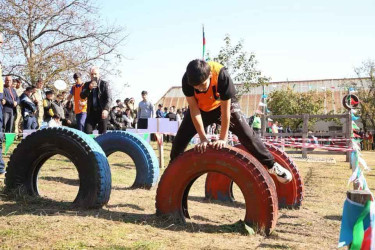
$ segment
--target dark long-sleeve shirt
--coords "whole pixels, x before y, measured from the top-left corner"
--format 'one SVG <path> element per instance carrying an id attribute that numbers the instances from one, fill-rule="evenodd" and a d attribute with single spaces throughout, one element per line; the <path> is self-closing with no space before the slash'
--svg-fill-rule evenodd
<path id="1" fill-rule="evenodd" d="M 15 108 L 14 105 L 15 100 L 19 105 L 20 100 L 14 88 L 4 88 L 4 98 L 6 102 L 3 106 L 4 108 L 4 112 L 13 112 Z"/>
<path id="2" fill-rule="evenodd" d="M 34 113 L 37 109 L 37 108 L 33 101 L 24 93 L 23 93 L 20 98 L 20 100 L 21 112 L 23 117 L 30 116 L 34 115 Z"/>
<path id="3" fill-rule="evenodd" d="M 87 99 L 88 100 L 87 107 L 87 112 L 89 113 L 94 109 L 96 108 L 100 112 L 104 110 L 110 111 L 110 106 L 112 101 L 112 97 L 109 89 L 109 85 L 107 81 L 100 80 L 97 88 L 92 90 L 88 89 L 91 82 L 86 82 L 83 87 L 82 91 L 79 96 L 83 99 Z M 95 108 L 94 105 L 94 98 L 98 98 L 96 99 L 97 103 Z"/>

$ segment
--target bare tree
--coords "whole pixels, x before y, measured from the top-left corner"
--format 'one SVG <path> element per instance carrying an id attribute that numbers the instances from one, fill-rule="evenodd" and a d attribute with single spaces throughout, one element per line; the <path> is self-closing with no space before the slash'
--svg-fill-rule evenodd
<path id="1" fill-rule="evenodd" d="M 246 93 L 250 92 L 252 88 L 268 84 L 271 79 L 263 75 L 263 74 L 257 67 L 258 62 L 255 57 L 255 53 L 249 53 L 244 50 L 244 43 L 241 39 L 237 44 L 233 45 L 229 34 L 226 34 L 224 40 L 224 46 L 220 50 L 217 56 L 214 57 L 213 60 L 222 64 L 227 67 L 228 71 L 232 77 L 235 83 L 242 84 L 239 86 L 237 86 L 237 96 L 239 97 Z M 210 57 L 209 53 L 206 54 L 208 59 Z"/>
<path id="2" fill-rule="evenodd" d="M 9 74 L 20 78 L 29 84 L 35 84 L 38 78 L 42 76 L 46 82 L 51 83 L 57 79 L 63 79 L 68 82 L 71 78 L 74 71 L 87 71 L 90 65 L 95 64 L 102 68 L 103 74 L 114 74 L 118 73 L 115 69 L 122 57 L 117 51 L 126 37 L 124 27 L 106 23 L 99 15 L 98 8 L 89 0 L 0 0 L 0 29 L 4 34 L 7 41 L 4 47 L 4 56 L 2 60 L 4 67 L 4 74 Z"/>

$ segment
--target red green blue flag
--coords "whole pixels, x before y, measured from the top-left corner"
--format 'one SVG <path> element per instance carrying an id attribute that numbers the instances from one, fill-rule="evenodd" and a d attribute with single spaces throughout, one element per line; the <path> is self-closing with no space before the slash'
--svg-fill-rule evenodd
<path id="1" fill-rule="evenodd" d="M 203 40 L 203 48 L 202 55 L 202 59 L 205 60 L 205 49 L 206 43 L 205 36 L 204 25 L 202 25 Z"/>

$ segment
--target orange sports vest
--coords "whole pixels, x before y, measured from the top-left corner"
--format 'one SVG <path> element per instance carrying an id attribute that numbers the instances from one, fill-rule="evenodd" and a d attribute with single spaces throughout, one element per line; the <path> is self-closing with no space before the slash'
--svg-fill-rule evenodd
<path id="1" fill-rule="evenodd" d="M 215 62 L 208 62 L 211 68 L 211 74 L 212 76 L 210 81 L 210 85 L 208 89 L 205 93 L 198 93 L 194 91 L 195 100 L 196 99 L 200 110 L 207 112 L 211 111 L 215 109 L 221 105 L 220 95 L 218 92 L 218 78 L 220 70 L 225 66 Z"/>
<path id="2" fill-rule="evenodd" d="M 83 102 L 87 101 L 85 100 L 80 98 L 80 94 L 82 90 L 84 84 L 81 84 L 80 88 L 75 85 L 73 85 L 74 106 L 74 110 L 75 114 L 79 114 L 83 112 L 86 112 L 87 108 L 87 102 L 84 106 L 80 105 L 80 101 Z"/>

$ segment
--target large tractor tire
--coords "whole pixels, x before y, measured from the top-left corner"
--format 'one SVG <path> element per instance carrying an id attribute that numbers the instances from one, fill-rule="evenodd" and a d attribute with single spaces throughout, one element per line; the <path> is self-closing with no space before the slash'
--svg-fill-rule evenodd
<path id="1" fill-rule="evenodd" d="M 280 183 L 275 176 L 271 175 L 275 183 L 278 197 L 279 208 L 298 208 L 301 206 L 303 198 L 303 182 L 296 166 L 289 156 L 285 152 L 274 146 L 270 144 L 266 143 L 266 146 L 273 156 L 276 162 L 282 166 L 290 171 L 293 177 L 292 181 L 286 184 Z M 207 199 L 226 201 L 234 201 L 234 198 L 232 189 L 233 185 L 233 181 L 226 176 L 218 173 L 209 173 L 207 175 L 205 187 L 205 195 Z M 244 146 L 238 144 L 237 147 L 241 149 L 246 150 Z M 266 167 L 263 168 L 267 169 Z"/>
<path id="2" fill-rule="evenodd" d="M 242 150 L 230 147 L 218 150 L 209 147 L 203 155 L 193 150 L 187 151 L 172 161 L 164 173 L 158 185 L 156 200 L 156 205 L 157 215 L 161 215 L 171 217 L 180 221 L 185 222 L 185 217 L 190 218 L 188 211 L 187 200 L 189 191 L 195 180 L 205 173 L 212 172 L 219 173 L 226 176 L 232 180 L 238 185 L 242 192 L 246 203 L 246 213 L 244 221 L 250 226 L 254 226 L 259 231 L 270 234 L 276 225 L 278 211 L 276 190 L 272 180 L 260 163 L 254 157 Z"/>
<path id="3" fill-rule="evenodd" d="M 116 152 L 122 152 L 126 154 L 131 157 L 135 164 L 136 172 L 136 177 L 134 182 L 131 188 L 144 188 L 149 189 L 154 186 L 157 182 L 159 177 L 159 166 L 158 159 L 152 147 L 144 140 L 139 136 L 135 134 L 129 132 L 123 131 L 110 131 L 106 133 L 99 136 L 95 139 L 102 148 L 105 153 L 107 157 Z"/>
<path id="4" fill-rule="evenodd" d="M 38 174 L 43 164 L 51 157 L 58 154 L 65 156 L 75 165 L 79 175 L 79 191 L 73 203 L 78 206 L 84 208 L 99 208 L 106 204 L 109 200 L 111 191 L 111 173 L 107 159 L 102 149 L 91 137 L 80 131 L 74 129 L 63 127 L 57 128 L 48 128 L 37 131 L 29 135 L 18 145 L 11 156 L 7 167 L 7 171 L 5 180 L 6 190 L 19 190 L 19 192 L 35 196 L 39 195 L 38 186 Z"/>

